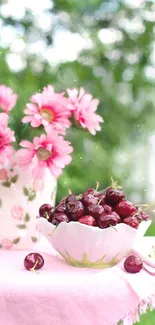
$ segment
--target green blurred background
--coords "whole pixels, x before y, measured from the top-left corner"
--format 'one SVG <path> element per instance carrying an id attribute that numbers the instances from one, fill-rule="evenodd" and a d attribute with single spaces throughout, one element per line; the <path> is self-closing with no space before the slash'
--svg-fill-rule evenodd
<path id="1" fill-rule="evenodd" d="M 129 199 L 137 203 L 147 203 L 155 201 L 155 140 L 155 115 L 154 102 L 155 94 L 154 90 L 155 78 L 155 1 L 132 0 L 124 1 L 113 0 L 109 1 L 93 0 L 46 0 L 42 1 L 28 0 L 5 0 L 0 2 L 0 82 L 12 87 L 20 96 L 18 103 L 11 116 L 11 126 L 15 129 L 18 142 L 23 138 L 27 138 L 27 124 L 21 128 L 21 119 L 25 105 L 31 95 L 40 90 L 47 84 L 52 84 L 57 91 L 73 87 L 78 88 L 82 86 L 100 100 L 99 111 L 105 121 L 102 130 L 95 137 L 74 127 L 68 132 L 67 137 L 74 145 L 73 161 L 64 171 L 58 182 L 58 193 L 57 200 L 66 195 L 69 188 L 74 192 L 80 193 L 89 187 L 95 186 L 96 181 L 100 181 L 100 188 L 106 188 L 110 183 L 111 176 L 125 188 Z M 153 313 L 142 318 L 141 324 L 150 325 L 155 324 L 155 317 Z M 148 235 L 155 235 L 155 228 L 153 224 L 148 231 Z M 29 132 L 29 139 L 33 136 L 35 132 Z M 154 221 L 154 211 L 151 209 L 151 216 Z"/>

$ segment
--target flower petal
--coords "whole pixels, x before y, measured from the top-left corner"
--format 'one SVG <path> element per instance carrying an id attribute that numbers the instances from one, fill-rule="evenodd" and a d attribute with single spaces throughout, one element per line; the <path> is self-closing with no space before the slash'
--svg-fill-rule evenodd
<path id="1" fill-rule="evenodd" d="M 34 146 L 32 142 L 31 144 L 31 142 L 26 140 L 22 140 L 20 143 L 20 146 L 25 147 L 23 148 L 34 149 Z"/>
<path id="2" fill-rule="evenodd" d="M 18 163 L 20 167 L 25 167 L 31 164 L 34 156 L 35 155 L 35 151 L 26 149 L 21 149 L 17 151 L 16 155 Z"/>

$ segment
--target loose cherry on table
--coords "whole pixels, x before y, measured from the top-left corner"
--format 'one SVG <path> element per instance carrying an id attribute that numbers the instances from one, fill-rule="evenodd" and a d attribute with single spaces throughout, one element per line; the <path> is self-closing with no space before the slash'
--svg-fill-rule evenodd
<path id="1" fill-rule="evenodd" d="M 134 255 L 131 255 L 127 257 L 124 263 L 124 267 L 127 272 L 130 273 L 136 273 L 140 272 L 143 267 L 143 263 L 140 258 Z"/>
<path id="2" fill-rule="evenodd" d="M 37 253 L 30 253 L 25 257 L 24 262 L 24 266 L 27 270 L 32 271 L 36 271 L 42 268 L 44 264 L 44 260 L 41 254 Z"/>
<path id="3" fill-rule="evenodd" d="M 145 261 L 141 261 L 143 260 L 138 256 L 134 255 L 129 255 L 131 256 L 128 256 L 124 262 L 124 269 L 129 273 L 139 273 L 142 269 L 146 271 L 146 272 L 152 276 L 155 276 L 155 272 L 150 271 L 145 265 L 144 266 Z"/>

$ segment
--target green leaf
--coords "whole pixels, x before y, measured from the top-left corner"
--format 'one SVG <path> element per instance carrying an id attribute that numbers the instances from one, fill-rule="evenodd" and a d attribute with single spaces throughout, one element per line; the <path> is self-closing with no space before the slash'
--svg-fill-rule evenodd
<path id="1" fill-rule="evenodd" d="M 2 199 L 0 199 L 0 209 L 2 206 Z"/>
<path id="2" fill-rule="evenodd" d="M 26 225 L 24 224 L 20 224 L 15 226 L 20 229 L 25 229 L 26 227 Z"/>
<path id="3" fill-rule="evenodd" d="M 29 190 L 25 187 L 24 186 L 23 191 L 25 196 L 29 196 Z"/>
<path id="4" fill-rule="evenodd" d="M 14 175 L 11 179 L 12 184 L 13 183 L 16 183 L 18 179 L 19 176 L 18 175 Z"/>
<path id="5" fill-rule="evenodd" d="M 27 212 L 24 219 L 25 222 L 29 222 L 30 220 L 30 216 Z"/>
<path id="6" fill-rule="evenodd" d="M 17 238 L 13 240 L 13 244 L 18 244 L 20 240 L 20 237 Z"/>
<path id="7" fill-rule="evenodd" d="M 32 242 L 37 242 L 39 240 L 34 236 L 31 237 Z"/>
<path id="8" fill-rule="evenodd" d="M 9 188 L 11 184 L 9 181 L 6 181 L 2 183 L 3 186 Z"/>
<path id="9" fill-rule="evenodd" d="M 36 193 L 34 192 L 32 192 L 29 197 L 28 200 L 29 201 L 33 201 L 35 199 L 36 195 Z"/>

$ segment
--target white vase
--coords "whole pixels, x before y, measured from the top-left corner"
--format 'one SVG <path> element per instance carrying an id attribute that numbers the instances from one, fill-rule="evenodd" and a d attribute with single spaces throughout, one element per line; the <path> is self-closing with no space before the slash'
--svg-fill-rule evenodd
<path id="1" fill-rule="evenodd" d="M 40 206 L 45 203 L 55 204 L 56 188 L 56 181 L 52 177 L 48 170 L 47 170 L 45 178 L 42 180 L 38 180 L 34 181 L 32 178 L 32 174 L 30 170 L 26 171 L 21 170 L 17 167 L 11 168 L 12 169 L 0 167 L 0 249 L 26 249 L 33 248 L 34 243 L 36 243 L 40 238 L 41 234 L 37 228 L 37 221 L 38 211 Z"/>

